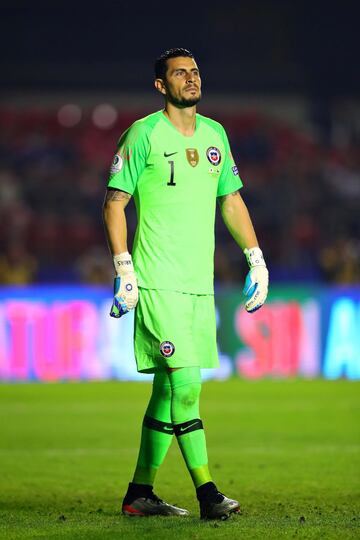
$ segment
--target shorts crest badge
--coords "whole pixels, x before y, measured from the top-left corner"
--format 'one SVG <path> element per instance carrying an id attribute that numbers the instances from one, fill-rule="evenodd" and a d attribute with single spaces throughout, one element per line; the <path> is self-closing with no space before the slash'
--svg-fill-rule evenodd
<path id="1" fill-rule="evenodd" d="M 211 164 L 216 166 L 220 164 L 221 160 L 221 154 L 219 149 L 215 147 L 209 147 L 206 152 L 206 154 L 208 159 Z"/>
<path id="2" fill-rule="evenodd" d="M 169 358 L 170 357 L 174 354 L 175 350 L 175 347 L 173 343 L 169 341 L 165 341 L 160 344 L 160 352 L 165 358 Z"/>
<path id="3" fill-rule="evenodd" d="M 196 167 L 199 161 L 199 155 L 197 149 L 193 148 L 187 148 L 186 151 L 186 156 L 189 163 L 192 167 Z"/>

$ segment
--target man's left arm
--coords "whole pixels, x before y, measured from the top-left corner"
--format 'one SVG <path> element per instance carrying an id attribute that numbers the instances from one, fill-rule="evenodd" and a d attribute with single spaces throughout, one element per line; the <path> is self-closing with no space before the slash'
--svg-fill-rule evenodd
<path id="1" fill-rule="evenodd" d="M 239 190 L 223 196 L 218 197 L 222 216 L 225 224 L 234 239 L 244 252 L 250 269 L 245 281 L 244 292 L 245 296 L 248 297 L 245 307 L 248 312 L 253 312 L 260 308 L 265 302 L 268 292 L 268 288 L 269 276 L 262 252 L 259 246 L 253 225 L 247 208 L 239 192 Z"/>

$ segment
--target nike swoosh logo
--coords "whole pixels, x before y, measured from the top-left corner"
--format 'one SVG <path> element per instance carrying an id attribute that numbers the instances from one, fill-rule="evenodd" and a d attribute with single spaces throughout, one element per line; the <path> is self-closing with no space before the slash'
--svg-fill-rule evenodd
<path id="1" fill-rule="evenodd" d="M 180 432 L 183 432 L 188 430 L 192 427 L 198 424 L 198 422 L 195 422 L 185 427 L 180 427 Z"/>
<path id="2" fill-rule="evenodd" d="M 168 153 L 164 152 L 164 157 L 169 157 L 178 153 L 179 152 Z"/>

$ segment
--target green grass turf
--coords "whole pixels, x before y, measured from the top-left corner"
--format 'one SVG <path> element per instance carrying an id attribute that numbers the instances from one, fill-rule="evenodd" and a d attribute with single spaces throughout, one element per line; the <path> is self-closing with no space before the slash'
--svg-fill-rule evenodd
<path id="1" fill-rule="evenodd" d="M 191 482 L 175 441 L 158 476 L 154 490 L 165 500 L 184 506 L 191 511 L 191 518 L 126 518 L 119 513 L 120 503 L 136 461 L 142 417 L 151 388 L 148 383 L 34 384 L 0 385 L 0 538 L 12 540 L 33 538 L 78 540 L 111 539 L 167 539 L 176 534 L 176 539 L 249 539 L 312 538 L 335 539 L 360 538 L 359 495 L 360 454 L 359 383 L 343 381 L 244 381 L 233 379 L 226 382 L 206 382 L 202 394 L 202 415 L 206 429 L 211 470 L 220 490 L 241 501 L 242 513 L 224 522 L 201 522 L 198 517 L 198 508 Z"/>

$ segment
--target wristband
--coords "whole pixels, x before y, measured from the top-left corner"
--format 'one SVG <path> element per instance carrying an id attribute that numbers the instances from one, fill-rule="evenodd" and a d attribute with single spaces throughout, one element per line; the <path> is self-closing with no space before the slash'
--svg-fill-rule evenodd
<path id="1" fill-rule="evenodd" d="M 254 247 L 252 248 L 245 248 L 243 251 L 246 257 L 248 264 L 250 268 L 257 266 L 266 266 L 266 265 L 261 249 L 258 247 Z"/>
<path id="2" fill-rule="evenodd" d="M 115 272 L 117 276 L 122 276 L 131 272 L 134 272 L 133 264 L 131 255 L 127 252 L 123 252 L 123 253 L 116 255 L 113 256 L 113 261 Z"/>

